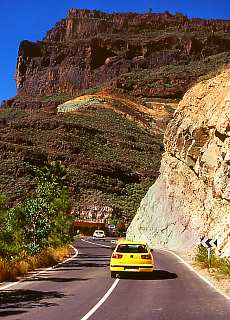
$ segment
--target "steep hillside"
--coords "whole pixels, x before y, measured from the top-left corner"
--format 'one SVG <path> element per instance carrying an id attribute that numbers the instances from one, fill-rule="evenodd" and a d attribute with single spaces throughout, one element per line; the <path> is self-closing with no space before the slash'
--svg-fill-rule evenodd
<path id="1" fill-rule="evenodd" d="M 230 21 L 215 20 L 190 19 L 180 14 L 172 15 L 167 12 L 160 14 L 142 14 L 130 13 L 108 14 L 97 11 L 71 9 L 66 18 L 56 24 L 54 28 L 49 31 L 44 39 L 35 43 L 28 41 L 22 41 L 19 48 L 16 74 L 17 92 L 18 96 L 50 96 L 64 93 L 73 96 L 85 89 L 100 86 L 107 86 L 118 89 L 123 92 L 129 92 L 136 96 L 180 98 L 193 83 L 201 76 L 222 66 L 230 61 Z M 35 108 L 39 104 L 34 104 Z"/>
<path id="2" fill-rule="evenodd" d="M 20 110 L 20 105 L 16 108 L 7 108 L 0 111 L 0 159 L 1 163 L 0 176 L 0 191 L 5 193 L 9 198 L 10 204 L 18 202 L 27 196 L 33 189 L 31 182 L 32 166 L 39 166 L 50 160 L 61 160 L 66 167 L 68 173 L 67 178 L 68 184 L 72 197 L 73 209 L 79 213 L 87 202 L 89 206 L 98 204 L 102 207 L 108 207 L 112 209 L 114 218 L 120 220 L 130 222 L 139 205 L 142 198 L 150 186 L 158 175 L 161 155 L 163 151 L 163 131 L 168 120 L 172 115 L 175 107 L 173 103 L 161 103 L 161 110 L 158 103 L 153 101 L 142 103 L 129 99 L 128 97 L 111 95 L 107 92 L 102 92 L 95 95 L 88 95 L 80 97 L 59 107 L 59 113 L 42 109 L 36 110 Z"/>
<path id="3" fill-rule="evenodd" d="M 228 69 L 220 75 L 210 80 L 199 83 L 186 93 L 166 131 L 164 139 L 165 150 L 161 164 L 160 175 L 155 184 L 151 187 L 143 200 L 137 213 L 128 231 L 128 238 L 146 239 L 155 246 L 165 246 L 171 249 L 181 250 L 190 249 L 199 244 L 200 238 L 204 237 L 218 239 L 218 247 L 221 253 L 230 256 L 230 122 L 230 70 Z"/>
<path id="4" fill-rule="evenodd" d="M 164 131 L 178 101 L 192 84 L 202 77 L 210 77 L 209 72 L 215 73 L 222 66 L 230 62 L 230 21 L 214 20 L 190 19 L 180 14 L 173 15 L 168 12 L 160 14 L 142 14 L 130 13 L 108 14 L 97 11 L 71 9 L 66 18 L 56 24 L 47 34 L 43 40 L 36 42 L 22 41 L 19 48 L 16 74 L 17 96 L 4 103 L 5 108 L 0 110 L 0 159 L 1 163 L 0 176 L 0 190 L 7 194 L 11 204 L 23 199 L 34 188 L 31 184 L 31 165 L 39 166 L 49 160 L 59 159 L 67 166 L 69 186 L 72 196 L 74 210 L 80 212 L 79 206 L 87 202 L 96 203 L 112 208 L 115 216 L 122 220 L 130 221 L 146 191 L 157 177 L 163 148 L 162 144 Z M 166 98 L 175 100 L 161 101 Z"/>

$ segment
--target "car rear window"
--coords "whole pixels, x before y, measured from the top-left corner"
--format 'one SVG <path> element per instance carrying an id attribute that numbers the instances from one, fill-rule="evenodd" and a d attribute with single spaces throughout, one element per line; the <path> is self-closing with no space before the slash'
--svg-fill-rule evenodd
<path id="1" fill-rule="evenodd" d="M 146 245 L 134 244 L 122 244 L 118 245 L 118 246 L 116 250 L 116 252 L 125 253 L 148 253 L 148 250 Z"/>

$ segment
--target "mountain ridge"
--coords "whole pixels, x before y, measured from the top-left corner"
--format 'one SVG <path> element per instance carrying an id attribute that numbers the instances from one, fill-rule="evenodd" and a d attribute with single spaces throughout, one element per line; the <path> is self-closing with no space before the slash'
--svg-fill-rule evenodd
<path id="1" fill-rule="evenodd" d="M 83 90 L 94 87 L 106 86 L 139 96 L 181 98 L 186 91 L 199 77 L 214 69 L 230 61 L 230 20 L 216 20 L 190 19 L 178 13 L 174 15 L 167 12 L 161 14 L 145 13 L 147 14 L 125 13 L 108 14 L 96 11 L 71 9 L 66 17 L 56 24 L 40 42 L 22 41 L 19 47 L 16 72 L 17 96 L 39 96 L 54 95 L 60 92 L 74 96 Z M 148 76 L 148 84 L 144 76 L 146 72 Z M 145 86 L 140 86 L 140 82 L 144 82 Z M 134 75 L 138 75 L 139 81 Z M 189 70 L 185 69 L 190 65 Z"/>

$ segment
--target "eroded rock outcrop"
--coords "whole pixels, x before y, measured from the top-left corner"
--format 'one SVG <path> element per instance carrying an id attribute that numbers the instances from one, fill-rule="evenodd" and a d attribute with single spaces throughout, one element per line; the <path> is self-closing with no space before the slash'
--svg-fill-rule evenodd
<path id="1" fill-rule="evenodd" d="M 190 19 L 180 14 L 173 15 L 169 13 L 153 14 L 139 14 L 133 13 L 121 14 L 109 14 L 95 11 L 71 9 L 67 17 L 56 24 L 54 28 L 49 31 L 44 39 L 38 42 L 22 41 L 19 48 L 16 75 L 17 92 L 18 96 L 34 96 L 55 95 L 59 93 L 65 93 L 74 95 L 83 89 L 103 85 L 108 82 L 112 81 L 112 87 L 117 87 L 122 90 L 131 91 L 135 96 L 168 97 L 181 97 L 190 85 L 201 75 L 205 74 L 214 60 L 216 65 L 225 63 L 230 57 L 230 42 L 228 35 L 230 28 L 230 21 L 215 20 Z M 131 72 L 135 73 L 130 76 L 122 78 L 121 75 L 126 75 Z M 185 69 L 189 65 L 194 63 L 197 67 L 191 65 L 189 70 Z M 170 69 L 160 70 L 165 66 L 170 66 Z M 153 75 L 147 74 L 148 70 L 152 71 Z M 135 75 L 143 70 L 143 74 Z M 202 66 L 196 65 L 200 61 Z M 212 57 L 219 54 L 219 57 Z M 159 70 L 159 75 L 155 72 Z M 148 82 L 144 83 L 145 78 Z"/>
<path id="2" fill-rule="evenodd" d="M 151 187 L 143 200 L 137 213 L 128 230 L 128 238 L 145 239 L 155 247 L 166 247 L 176 250 L 182 250 L 191 249 L 198 245 L 201 237 L 205 237 L 218 239 L 218 248 L 223 255 L 230 256 L 230 68 L 213 79 L 199 83 L 186 93 L 166 131 L 164 140 L 165 150 L 161 164 L 160 175 L 155 184 Z"/>

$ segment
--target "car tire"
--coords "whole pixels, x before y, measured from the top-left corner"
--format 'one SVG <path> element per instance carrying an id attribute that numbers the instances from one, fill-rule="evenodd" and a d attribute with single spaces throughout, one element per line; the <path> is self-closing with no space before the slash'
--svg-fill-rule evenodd
<path id="1" fill-rule="evenodd" d="M 116 278 L 116 272 L 112 271 L 111 272 L 111 278 Z"/>

